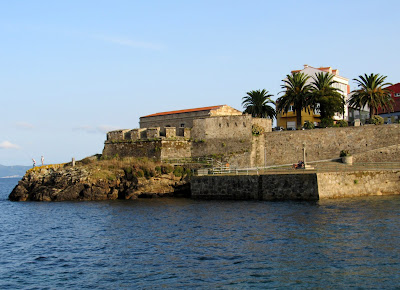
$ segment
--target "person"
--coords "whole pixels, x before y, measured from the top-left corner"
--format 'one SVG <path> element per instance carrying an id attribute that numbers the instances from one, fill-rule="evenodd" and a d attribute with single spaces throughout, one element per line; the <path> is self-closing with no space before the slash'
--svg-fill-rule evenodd
<path id="1" fill-rule="evenodd" d="M 36 162 L 34 158 L 32 158 L 33 163 L 33 167 L 35 167 L 36 166 Z"/>
<path id="2" fill-rule="evenodd" d="M 41 161 L 43 167 L 44 164 L 44 156 L 41 156 Z"/>

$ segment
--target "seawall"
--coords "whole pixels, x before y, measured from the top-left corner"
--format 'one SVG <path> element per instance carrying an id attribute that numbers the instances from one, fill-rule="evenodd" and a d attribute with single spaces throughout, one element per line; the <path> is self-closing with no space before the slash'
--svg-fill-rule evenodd
<path id="1" fill-rule="evenodd" d="M 315 200 L 329 198 L 351 197 L 375 195 L 395 195 L 400 194 L 400 170 L 381 170 L 379 171 L 330 172 L 318 173 L 284 174 L 250 175 L 242 176 L 231 175 L 217 176 L 205 176 L 193 177 L 191 181 L 191 192 L 192 198 L 199 199 L 220 199 L 243 200 Z"/>

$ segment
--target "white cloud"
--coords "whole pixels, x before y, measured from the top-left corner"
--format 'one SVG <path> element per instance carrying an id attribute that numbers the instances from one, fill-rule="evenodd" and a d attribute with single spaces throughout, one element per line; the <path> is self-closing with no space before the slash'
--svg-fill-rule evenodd
<path id="1" fill-rule="evenodd" d="M 110 131 L 112 131 L 117 129 L 119 128 L 115 127 L 106 125 L 95 126 L 97 127 L 86 125 L 82 125 L 84 126 L 81 126 L 74 128 L 74 130 L 83 131 L 87 133 L 102 134 L 104 134 Z"/>
<path id="2" fill-rule="evenodd" d="M 0 143 L 0 149 L 20 149 L 20 146 L 19 146 L 15 144 L 10 143 L 12 142 L 6 141 L 2 141 L 4 142 Z"/>
<path id="3" fill-rule="evenodd" d="M 17 122 L 16 125 L 16 127 L 23 129 L 32 129 L 35 127 L 31 124 L 26 122 Z"/>
<path id="4" fill-rule="evenodd" d="M 101 35 L 94 35 L 93 37 L 100 40 L 124 46 L 126 46 L 134 48 L 141 48 L 155 50 L 160 50 L 164 49 L 164 46 L 157 44 L 148 42 L 136 41 L 130 39 L 118 37 L 112 37 Z"/>
<path id="5" fill-rule="evenodd" d="M 116 130 L 119 128 L 115 127 L 106 125 L 101 125 L 97 127 L 97 130 L 101 132 L 102 133 L 106 133 L 110 131 Z"/>

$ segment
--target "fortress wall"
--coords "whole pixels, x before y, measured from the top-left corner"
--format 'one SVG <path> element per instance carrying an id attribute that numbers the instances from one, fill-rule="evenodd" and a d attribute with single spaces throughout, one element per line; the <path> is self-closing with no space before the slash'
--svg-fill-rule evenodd
<path id="1" fill-rule="evenodd" d="M 369 125 L 358 127 L 351 127 L 331 128 L 308 130 L 273 132 L 265 134 L 264 142 L 260 142 L 253 149 L 261 156 L 266 151 L 267 158 L 266 165 L 287 164 L 293 163 L 303 159 L 302 151 L 303 143 L 306 143 L 307 161 L 311 161 L 327 159 L 338 158 L 341 150 L 349 150 L 352 155 L 356 154 L 381 148 L 400 144 L 400 124 L 377 125 Z M 370 155 L 369 162 L 381 162 L 380 155 L 376 153 Z M 400 161 L 400 155 L 390 154 L 394 159 L 390 161 Z M 360 158 L 355 160 L 364 160 Z"/>
<path id="2" fill-rule="evenodd" d="M 161 143 L 162 148 L 161 153 L 161 160 L 169 159 L 182 158 L 190 158 L 191 156 L 191 146 L 190 142 L 186 141 L 164 141 L 165 140 L 161 141 Z"/>
<path id="3" fill-rule="evenodd" d="M 231 165 L 240 167 L 247 166 L 249 158 L 248 157 L 251 151 L 251 144 L 252 134 L 251 129 L 252 123 L 252 119 L 250 115 L 240 115 L 238 116 L 230 116 L 212 117 L 205 119 L 194 120 L 194 125 L 191 131 L 192 147 L 192 156 L 195 157 L 215 155 L 220 156 L 225 155 L 224 161 L 228 161 Z M 242 157 L 247 156 L 247 158 Z"/>
<path id="4" fill-rule="evenodd" d="M 159 141 L 149 141 L 127 142 L 112 142 L 106 141 L 103 151 L 103 156 L 108 157 L 115 157 L 116 155 L 120 157 L 142 157 L 155 158 L 159 160 L 161 157 L 161 140 Z"/>

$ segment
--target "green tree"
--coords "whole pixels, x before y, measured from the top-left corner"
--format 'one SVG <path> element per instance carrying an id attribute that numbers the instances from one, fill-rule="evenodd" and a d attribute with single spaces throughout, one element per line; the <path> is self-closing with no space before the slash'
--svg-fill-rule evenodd
<path id="1" fill-rule="evenodd" d="M 348 101 L 349 106 L 353 108 L 358 108 L 363 109 L 367 104 L 370 110 L 370 118 L 376 114 L 379 107 L 390 112 L 393 108 L 393 101 L 391 97 L 391 91 L 386 87 L 392 84 L 390 83 L 386 83 L 385 80 L 388 76 L 380 76 L 379 74 L 375 74 L 371 73 L 370 75 L 364 74 L 364 76 L 360 75 L 358 79 L 352 79 L 358 83 L 358 88 L 352 92 L 352 94 Z"/>
<path id="2" fill-rule="evenodd" d="M 292 75 L 287 75 L 286 79 L 282 80 L 285 83 L 280 87 L 285 90 L 280 93 L 284 93 L 284 95 L 277 99 L 277 112 L 282 112 L 287 113 L 290 109 L 292 105 L 296 114 L 296 120 L 297 128 L 301 129 L 302 125 L 301 112 L 304 109 L 310 112 L 310 109 L 314 109 L 314 104 L 312 98 L 311 91 L 312 87 L 311 84 L 307 84 L 307 82 L 310 77 L 303 73 L 296 72 L 291 74 Z"/>
<path id="3" fill-rule="evenodd" d="M 333 81 L 334 75 L 327 73 L 321 72 L 316 74 L 316 77 L 311 77 L 313 78 L 312 85 L 312 102 L 319 105 L 320 114 L 322 119 L 328 118 L 332 119 L 335 113 L 339 113 L 343 114 L 344 110 L 345 102 L 343 97 L 340 93 L 340 89 L 333 87 L 333 85 L 338 82 L 334 80 Z"/>
<path id="4" fill-rule="evenodd" d="M 271 106 L 269 104 L 275 105 L 275 102 L 270 98 L 274 95 L 269 94 L 269 92 L 264 89 L 262 90 L 253 90 L 245 94 L 247 94 L 243 99 L 242 105 L 245 109 L 244 112 L 252 115 L 253 117 L 264 118 L 268 117 L 272 119 L 276 117 L 276 113 L 275 109 Z"/>

